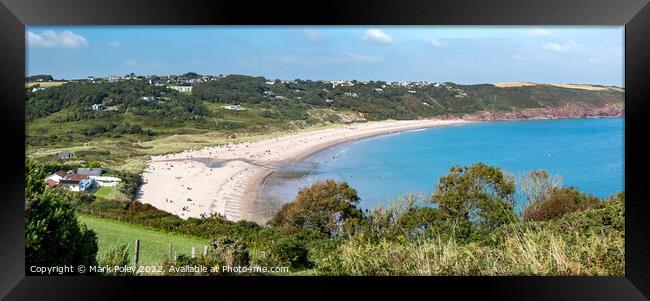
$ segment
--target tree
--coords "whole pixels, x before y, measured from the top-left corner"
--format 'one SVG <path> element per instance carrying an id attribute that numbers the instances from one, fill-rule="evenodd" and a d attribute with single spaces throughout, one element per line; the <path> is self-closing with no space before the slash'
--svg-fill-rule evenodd
<path id="1" fill-rule="evenodd" d="M 550 176 L 546 170 L 535 170 L 528 173 L 519 179 L 519 189 L 523 197 L 526 201 L 525 205 L 522 208 L 521 214 L 522 216 L 526 215 L 526 212 L 539 209 L 543 200 L 547 198 L 552 189 L 561 187 L 561 178 L 558 176 Z"/>
<path id="2" fill-rule="evenodd" d="M 31 275 L 30 266 L 52 267 L 65 265 L 84 266 L 96 265 L 96 255 L 98 250 L 96 234 L 92 230 L 88 230 L 85 225 L 79 225 L 73 209 L 67 202 L 65 194 L 59 194 L 56 190 L 43 186 L 44 174 L 42 167 L 29 158 L 26 163 L 25 214 L 25 247 L 26 273 Z"/>
<path id="3" fill-rule="evenodd" d="M 292 203 L 285 204 L 277 214 L 273 217 L 269 223 L 273 226 L 283 228 L 291 231 L 300 230 L 314 230 L 332 236 L 336 236 L 341 233 L 345 225 L 350 220 L 364 217 L 362 211 L 356 207 L 360 199 L 357 195 L 357 191 L 344 182 L 337 182 L 333 180 L 318 181 L 311 186 L 300 190 L 298 195 Z"/>
<path id="4" fill-rule="evenodd" d="M 547 193 L 545 193 L 540 201 L 538 206 L 534 207 L 527 207 L 523 213 L 522 218 L 525 221 L 545 221 L 560 217 L 567 213 L 584 210 L 595 206 L 599 204 L 599 199 L 593 196 L 583 193 L 572 187 L 563 188 L 557 187 L 551 187 Z"/>
<path id="5" fill-rule="evenodd" d="M 441 216 L 450 223 L 458 238 L 473 240 L 481 237 L 501 225 L 516 221 L 514 210 L 514 194 L 515 190 L 514 179 L 506 175 L 498 168 L 491 167 L 482 163 L 478 163 L 473 165 L 464 167 L 455 166 L 451 168 L 449 174 L 440 178 L 439 182 L 433 194 L 433 203 L 437 205 Z"/>

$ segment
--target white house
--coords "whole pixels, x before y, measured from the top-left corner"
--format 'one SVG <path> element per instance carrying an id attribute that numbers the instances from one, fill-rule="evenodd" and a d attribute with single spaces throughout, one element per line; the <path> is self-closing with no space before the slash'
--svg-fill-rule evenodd
<path id="1" fill-rule="evenodd" d="M 45 178 L 47 183 L 58 184 L 60 180 L 66 177 L 67 175 L 68 174 L 63 171 L 58 171 Z"/>
<path id="2" fill-rule="evenodd" d="M 103 104 L 93 104 L 92 106 L 92 110 L 96 111 L 105 110 L 106 108 L 107 107 Z"/>
<path id="3" fill-rule="evenodd" d="M 46 184 L 50 186 L 58 186 L 63 187 L 71 191 L 79 192 L 80 191 L 86 191 L 92 187 L 94 180 L 86 175 L 76 174 L 70 173 L 66 173 L 62 171 L 58 171 L 51 175 L 46 178 Z"/>
<path id="4" fill-rule="evenodd" d="M 121 179 L 117 177 L 105 176 L 89 176 L 89 178 L 93 180 L 101 187 L 114 187 L 118 185 L 121 180 Z"/>
<path id="5" fill-rule="evenodd" d="M 192 86 L 169 86 L 169 88 L 179 91 L 179 92 L 190 93 L 192 92 Z"/>
<path id="6" fill-rule="evenodd" d="M 238 110 L 236 111 L 244 110 L 244 108 L 243 108 L 239 105 L 226 105 L 228 106 L 223 106 L 223 108 L 230 110 Z"/>

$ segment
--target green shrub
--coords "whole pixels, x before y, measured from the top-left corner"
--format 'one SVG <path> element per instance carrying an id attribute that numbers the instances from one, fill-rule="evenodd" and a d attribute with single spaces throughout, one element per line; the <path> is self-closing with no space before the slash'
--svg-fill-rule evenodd
<path id="1" fill-rule="evenodd" d="M 219 255 L 225 265 L 232 267 L 237 266 L 248 266 L 250 262 L 250 257 L 247 245 L 239 240 L 234 240 L 227 237 L 221 236 L 213 239 L 210 243 L 214 249 L 215 253 Z"/>
<path id="2" fill-rule="evenodd" d="M 549 191 L 541 201 L 538 206 L 531 206 L 526 208 L 523 213 L 523 221 L 545 221 L 560 217 L 567 213 L 591 208 L 597 205 L 599 201 L 598 198 L 582 193 L 573 187 L 563 188 L 558 188 L 556 187 L 549 190 Z"/>
<path id="3" fill-rule="evenodd" d="M 307 268 L 311 266 L 311 263 L 308 258 L 308 251 L 303 240 L 295 235 L 289 235 L 279 239 L 278 241 L 274 243 L 271 252 L 271 254 L 281 266 L 289 266 L 294 269 L 303 268 Z"/>
<path id="4" fill-rule="evenodd" d="M 111 269 L 106 272 L 102 275 L 109 276 L 129 276 L 134 274 L 128 271 L 130 270 L 122 268 L 129 266 L 129 261 L 128 244 L 122 244 L 120 245 L 114 246 L 110 249 L 104 254 L 99 256 L 98 263 L 99 267 L 106 267 Z M 121 269 L 117 267 L 122 267 Z"/>

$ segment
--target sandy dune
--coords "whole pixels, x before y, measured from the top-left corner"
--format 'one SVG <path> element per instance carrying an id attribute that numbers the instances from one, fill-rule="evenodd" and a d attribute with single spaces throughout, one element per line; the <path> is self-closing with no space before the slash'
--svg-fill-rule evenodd
<path id="1" fill-rule="evenodd" d="M 468 123 L 462 120 L 411 120 L 409 121 L 386 121 L 347 125 L 336 128 L 305 132 L 249 143 L 233 144 L 153 157 L 148 162 L 143 175 L 144 183 L 141 188 L 137 199 L 183 218 L 207 216 L 216 213 L 223 215 L 230 220 L 256 220 L 255 212 L 251 212 L 251 204 L 256 200 L 258 188 L 266 176 L 286 162 L 303 158 L 320 150 L 346 141 L 383 134 L 422 128 Z"/>

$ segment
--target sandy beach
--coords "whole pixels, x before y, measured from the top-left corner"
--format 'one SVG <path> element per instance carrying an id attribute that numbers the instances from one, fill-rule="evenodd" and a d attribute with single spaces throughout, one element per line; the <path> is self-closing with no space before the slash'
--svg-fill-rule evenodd
<path id="1" fill-rule="evenodd" d="M 151 157 L 143 174 L 144 183 L 140 189 L 137 200 L 184 218 L 208 216 L 217 213 L 232 221 L 247 220 L 262 222 L 252 209 L 257 197 L 258 190 L 264 178 L 287 162 L 304 158 L 323 149 L 345 142 L 368 137 L 410 130 L 440 126 L 464 124 L 470 122 L 463 120 L 435 120 L 383 121 L 344 125 L 334 128 L 304 132 L 249 143 L 233 144 L 186 151 L 179 153 Z"/>

